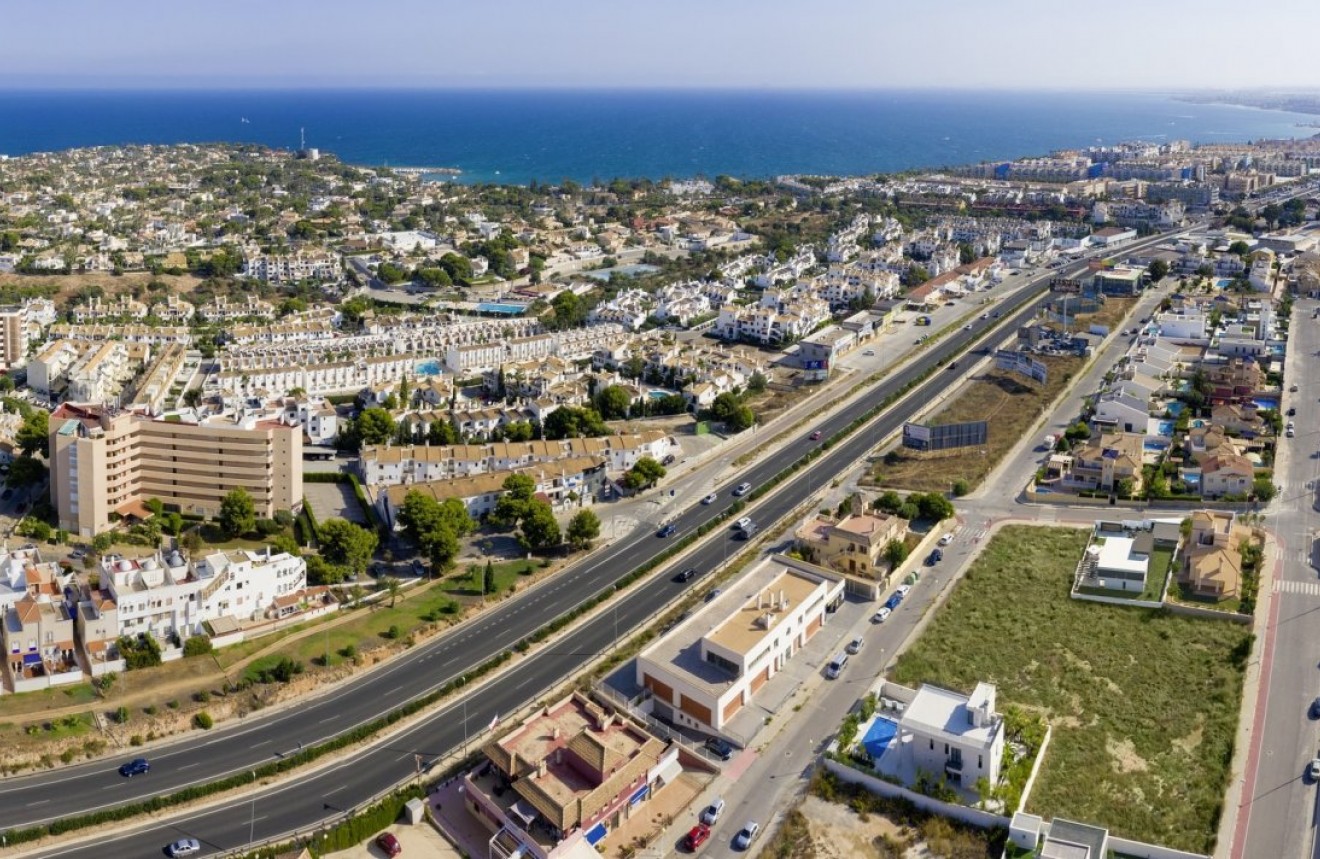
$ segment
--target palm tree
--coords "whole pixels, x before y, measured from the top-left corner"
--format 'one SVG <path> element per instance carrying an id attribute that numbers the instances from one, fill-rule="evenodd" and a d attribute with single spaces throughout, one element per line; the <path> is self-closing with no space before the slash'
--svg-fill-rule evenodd
<path id="1" fill-rule="evenodd" d="M 401 592 L 401 583 L 397 577 L 389 576 L 382 582 L 385 588 L 390 597 L 390 608 L 394 607 L 397 599 Z"/>

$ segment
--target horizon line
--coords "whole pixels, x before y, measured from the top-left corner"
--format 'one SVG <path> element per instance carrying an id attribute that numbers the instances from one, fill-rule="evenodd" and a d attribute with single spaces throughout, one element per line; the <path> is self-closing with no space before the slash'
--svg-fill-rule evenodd
<path id="1" fill-rule="evenodd" d="M 882 86 L 747 84 L 732 85 L 676 84 L 672 85 L 524 84 L 413 84 L 401 83 L 379 84 L 327 83 L 233 85 L 205 83 L 164 86 L 157 84 L 98 84 L 94 82 L 50 83 L 0 86 L 0 93 L 39 93 L 62 92 L 159 93 L 198 92 L 217 93 L 334 92 L 427 93 L 449 92 L 668 93 L 891 93 L 900 92 L 919 93 L 934 92 L 957 93 L 1064 93 L 1229 94 L 1259 93 L 1320 94 L 1320 88 L 1268 86 L 1236 87 L 1161 85 L 1102 86 L 994 85 L 909 84 Z"/>

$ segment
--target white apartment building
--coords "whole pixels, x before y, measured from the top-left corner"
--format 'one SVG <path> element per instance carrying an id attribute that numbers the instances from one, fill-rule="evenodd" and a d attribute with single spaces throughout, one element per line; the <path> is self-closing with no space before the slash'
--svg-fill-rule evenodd
<path id="1" fill-rule="evenodd" d="M 902 694 L 896 684 L 886 684 L 883 695 L 901 699 L 910 696 L 899 720 L 897 738 L 876 763 L 882 773 L 910 776 L 919 770 L 944 777 L 952 784 L 970 789 L 983 777 L 992 785 L 998 784 L 1006 731 L 1003 717 L 996 712 L 996 686 L 981 681 L 969 696 L 924 684 L 914 693 Z"/>
<path id="2" fill-rule="evenodd" d="M 164 642 L 176 635 L 180 640 L 206 632 L 202 624 L 227 617 L 239 624 L 254 622 L 274 615 L 276 599 L 291 595 L 306 588 L 306 562 L 286 553 L 272 554 L 268 551 L 264 554 L 248 551 L 217 552 L 189 565 L 178 552 L 135 560 L 108 555 L 101 562 L 101 584 L 115 600 L 121 635 L 149 634 Z"/>
<path id="3" fill-rule="evenodd" d="M 129 352 L 124 343 L 112 340 L 101 343 L 82 359 L 69 369 L 67 395 L 69 399 L 81 402 L 102 403 L 110 401 L 119 394 L 124 382 L 132 377 L 134 369 L 130 361 Z"/>
<path id="4" fill-rule="evenodd" d="M 242 273 L 247 276 L 273 283 L 295 282 L 307 279 L 332 280 L 338 279 L 342 272 L 341 258 L 336 254 L 326 253 L 300 253 L 291 255 L 279 256 L 260 254 L 246 256 Z"/>
<path id="5" fill-rule="evenodd" d="M 63 388 L 68 370 L 93 348 L 91 341 L 60 339 L 47 344 L 27 364 L 28 386 L 48 399 L 55 390 Z"/>

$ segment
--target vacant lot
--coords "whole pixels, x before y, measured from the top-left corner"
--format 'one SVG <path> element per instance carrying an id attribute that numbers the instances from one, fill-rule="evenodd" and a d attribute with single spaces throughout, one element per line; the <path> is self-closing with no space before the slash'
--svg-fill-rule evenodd
<path id="1" fill-rule="evenodd" d="M 958 395 L 928 421 L 932 426 L 980 420 L 990 421 L 987 444 L 936 458 L 921 458 L 901 446 L 875 465 L 870 478 L 878 485 L 916 491 L 948 491 L 959 478 L 974 488 L 1027 432 L 1082 365 L 1082 359 L 1073 357 L 1035 356 L 1048 367 L 1048 385 L 1042 386 L 1017 375 L 992 369 L 975 377 Z"/>
<path id="2" fill-rule="evenodd" d="M 925 681 L 968 692 L 979 679 L 998 684 L 1002 708 L 1013 705 L 1041 712 L 1055 730 L 1040 777 L 1028 802 L 1029 810 L 1049 818 L 1057 815 L 1110 827 L 1118 835 L 1203 853 L 1211 852 L 1226 787 L 1241 694 L 1242 672 L 1252 644 L 1249 629 L 1235 623 L 1172 616 L 1162 611 L 1114 607 L 1068 599 L 1071 574 L 1087 540 L 1082 530 L 1016 526 L 1003 529 L 986 548 L 917 643 L 896 664 L 892 679 L 912 686 Z"/>
<path id="3" fill-rule="evenodd" d="M 153 280 L 167 283 L 170 292 L 184 295 L 193 292 L 204 280 L 192 275 L 154 275 L 148 272 L 132 272 L 117 276 L 107 272 L 95 272 L 82 274 L 58 275 L 27 275 L 11 273 L 0 273 L 0 288 L 12 287 L 25 288 L 47 288 L 54 293 L 57 303 L 66 302 L 84 288 L 98 287 L 107 295 L 134 292 Z M 162 291 L 159 295 L 163 297 L 167 292 Z"/>

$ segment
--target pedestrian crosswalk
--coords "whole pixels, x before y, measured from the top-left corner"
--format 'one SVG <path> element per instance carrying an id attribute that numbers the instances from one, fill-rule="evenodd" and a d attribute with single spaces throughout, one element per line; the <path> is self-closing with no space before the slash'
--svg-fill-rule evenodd
<path id="1" fill-rule="evenodd" d="M 1275 579 L 1274 590 L 1277 593 L 1291 593 L 1308 595 L 1313 596 L 1320 596 L 1320 581 L 1304 581 L 1282 580 Z"/>

